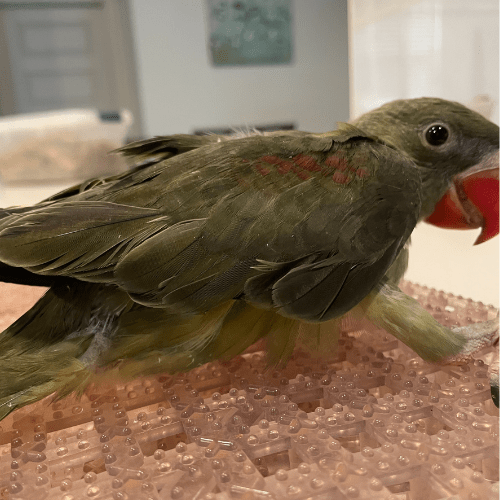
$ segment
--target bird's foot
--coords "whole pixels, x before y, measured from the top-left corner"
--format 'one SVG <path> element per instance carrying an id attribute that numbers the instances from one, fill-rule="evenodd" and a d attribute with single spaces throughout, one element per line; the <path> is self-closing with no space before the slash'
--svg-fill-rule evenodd
<path id="1" fill-rule="evenodd" d="M 480 323 L 471 324 L 466 326 L 453 328 L 453 332 L 462 338 L 464 342 L 462 348 L 458 353 L 446 357 L 441 361 L 445 364 L 463 364 L 471 360 L 478 351 L 488 347 L 493 347 L 498 348 L 499 338 L 499 319 L 497 315 L 495 319 Z"/>
<path id="2" fill-rule="evenodd" d="M 463 364 L 471 360 L 476 353 L 484 348 L 490 347 L 494 347 L 494 356 L 489 366 L 488 372 L 489 376 L 492 398 L 495 405 L 499 407 L 499 356 L 498 352 L 499 338 L 499 319 L 497 315 L 495 319 L 481 323 L 473 324 L 453 329 L 455 333 L 465 338 L 465 343 L 461 351 L 454 355 L 444 358 L 442 362 L 448 364 Z"/>

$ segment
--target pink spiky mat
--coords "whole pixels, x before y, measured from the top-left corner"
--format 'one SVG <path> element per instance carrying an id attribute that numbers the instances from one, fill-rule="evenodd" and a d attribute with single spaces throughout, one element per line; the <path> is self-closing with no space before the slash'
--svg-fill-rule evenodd
<path id="1" fill-rule="evenodd" d="M 275 500 L 390 499 L 395 500 L 498 499 L 499 483 L 498 412 L 491 401 L 486 366 L 493 360 L 493 350 L 484 350 L 478 359 L 464 366 L 437 366 L 426 363 L 405 346 L 382 331 L 343 331 L 338 352 L 319 363 L 298 349 L 284 370 L 264 373 L 264 354 L 256 348 L 228 363 L 212 363 L 178 376 L 161 375 L 90 393 L 79 401 L 69 398 L 52 404 L 49 399 L 16 411 L 0 423 L 0 498 L 44 500 L 114 499 L 119 500 Z M 496 317 L 496 308 L 406 282 L 402 289 L 419 300 L 441 323 L 461 325 Z M 3 318 L 8 325 L 41 294 L 41 290 L 2 284 Z"/>

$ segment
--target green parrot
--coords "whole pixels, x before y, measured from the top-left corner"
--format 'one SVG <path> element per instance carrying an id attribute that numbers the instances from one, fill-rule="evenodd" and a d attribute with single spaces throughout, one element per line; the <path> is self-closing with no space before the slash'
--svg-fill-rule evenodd
<path id="1" fill-rule="evenodd" d="M 133 143 L 120 151 L 135 160 L 136 168 L 117 176 L 84 182 L 30 207 L 14 207 L 0 211 L 0 281 L 51 287 L 25 315 L 0 334 L 0 416 L 55 392 L 60 397 L 109 377 L 127 378 L 164 371 L 184 371 L 215 359 L 230 359 L 264 336 L 270 365 L 286 362 L 297 341 L 319 351 L 335 349 L 342 321 L 347 316 L 362 317 L 389 331 L 429 362 L 465 362 L 479 349 L 498 341 L 498 320 L 452 330 L 441 325 L 413 299 L 401 292 L 397 286 L 407 267 L 409 238 L 417 222 L 425 220 L 443 227 L 482 227 L 478 243 L 498 234 L 498 126 L 458 103 L 432 98 L 394 101 L 328 133 L 283 131 L 239 137 L 174 135 Z"/>

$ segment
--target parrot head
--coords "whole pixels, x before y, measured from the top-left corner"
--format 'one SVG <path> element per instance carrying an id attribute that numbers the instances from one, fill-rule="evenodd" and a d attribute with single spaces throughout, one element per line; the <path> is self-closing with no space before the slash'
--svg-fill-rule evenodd
<path id="1" fill-rule="evenodd" d="M 421 98 L 408 100 L 396 100 L 362 116 L 353 123 L 358 127 L 410 156 L 421 172 L 424 196 L 420 218 L 431 224 L 444 228 L 463 229 L 483 228 L 475 243 L 485 242 L 499 233 L 499 127 L 482 116 L 460 104 L 435 98 Z"/>

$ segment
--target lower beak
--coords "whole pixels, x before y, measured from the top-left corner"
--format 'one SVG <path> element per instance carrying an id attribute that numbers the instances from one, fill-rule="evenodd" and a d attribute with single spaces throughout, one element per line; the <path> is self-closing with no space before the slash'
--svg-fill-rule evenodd
<path id="1" fill-rule="evenodd" d="M 482 162 L 454 177 L 452 186 L 436 205 L 432 214 L 425 221 L 442 228 L 465 229 L 483 228 L 474 244 L 482 243 L 496 236 L 499 232 L 499 153 L 497 151 L 486 156 Z"/>

